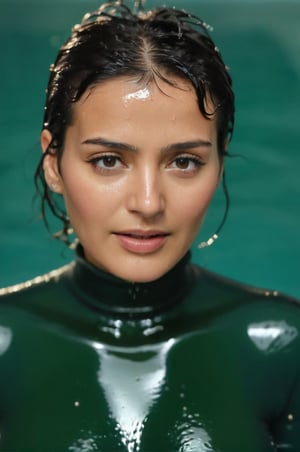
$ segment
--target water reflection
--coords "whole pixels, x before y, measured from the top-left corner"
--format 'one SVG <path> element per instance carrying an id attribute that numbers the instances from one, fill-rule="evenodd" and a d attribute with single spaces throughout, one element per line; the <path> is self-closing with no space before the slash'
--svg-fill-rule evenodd
<path id="1" fill-rule="evenodd" d="M 128 320 L 125 322 L 119 319 L 105 319 L 105 325 L 101 322 L 99 323 L 98 328 L 101 332 L 107 333 L 111 335 L 117 339 L 120 339 L 124 334 L 125 338 L 128 334 L 135 334 L 136 331 L 141 332 L 145 336 L 150 336 L 160 332 L 164 330 L 164 326 L 160 324 L 160 318 L 150 319 L 143 319 L 138 322 Z"/>
<path id="2" fill-rule="evenodd" d="M 265 322 L 255 323 L 249 325 L 248 330 L 248 335 L 252 341 L 258 349 L 267 353 L 272 353 L 278 351 L 283 348 L 291 342 L 297 337 L 298 333 L 297 329 L 294 327 L 289 325 L 284 321 L 269 321 Z"/>
<path id="3" fill-rule="evenodd" d="M 78 440 L 76 445 L 70 446 L 68 449 L 69 452 L 97 452 L 98 450 L 98 448 L 96 440 L 92 437 L 90 437 L 90 438 Z"/>
<path id="4" fill-rule="evenodd" d="M 145 422 L 155 401 L 159 398 L 166 376 L 166 361 L 167 355 L 175 341 L 172 339 L 163 344 L 158 344 L 140 347 L 137 348 L 133 347 L 125 349 L 120 347 L 105 347 L 95 343 L 95 347 L 100 359 L 100 364 L 98 374 L 98 381 L 105 394 L 111 413 L 116 423 L 116 428 L 120 435 L 122 443 L 126 446 L 128 452 L 138 451 Z"/>
<path id="5" fill-rule="evenodd" d="M 12 333 L 11 329 L 3 326 L 0 326 L 0 355 L 3 355 L 8 349 L 11 343 L 12 339 Z"/>
<path id="6" fill-rule="evenodd" d="M 198 413 L 188 413 L 188 408 L 184 406 L 184 414 L 181 422 L 176 425 L 176 429 L 180 432 L 181 445 L 180 446 L 179 452 L 213 452 L 214 450 L 211 443 L 211 439 L 208 433 L 202 425 L 201 427 L 201 422 L 200 417 Z"/>

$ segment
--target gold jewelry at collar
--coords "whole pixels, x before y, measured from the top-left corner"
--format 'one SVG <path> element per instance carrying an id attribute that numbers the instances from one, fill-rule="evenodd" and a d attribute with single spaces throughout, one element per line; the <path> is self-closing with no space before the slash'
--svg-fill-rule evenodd
<path id="1" fill-rule="evenodd" d="M 51 271 L 46 274 L 39 276 L 27 281 L 10 286 L 4 288 L 0 288 L 0 296 L 9 295 L 7 294 L 12 294 L 39 284 L 48 282 L 51 280 L 57 280 L 63 273 L 74 265 L 73 263 L 72 263 Z"/>

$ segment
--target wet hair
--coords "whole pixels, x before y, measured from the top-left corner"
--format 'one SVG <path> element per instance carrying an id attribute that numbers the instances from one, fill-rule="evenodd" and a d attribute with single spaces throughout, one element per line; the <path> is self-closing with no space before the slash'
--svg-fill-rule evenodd
<path id="1" fill-rule="evenodd" d="M 52 135 L 52 140 L 38 165 L 35 175 L 35 182 L 38 192 L 41 196 L 42 213 L 46 222 L 47 205 L 54 215 L 63 221 L 63 235 L 67 236 L 69 221 L 65 211 L 46 184 L 43 171 L 43 160 L 46 154 L 57 154 L 59 163 L 63 152 L 66 128 L 73 122 L 73 104 L 77 102 L 89 87 L 118 77 L 125 76 L 146 84 L 161 80 L 176 87 L 175 77 L 191 82 L 197 95 L 199 110 L 205 118 L 216 118 L 217 130 L 218 151 L 221 158 L 226 155 L 226 141 L 232 136 L 234 121 L 234 99 L 231 78 L 219 52 L 209 34 L 209 27 L 199 18 L 186 12 L 172 8 L 161 7 L 146 12 L 142 11 L 133 12 L 120 1 L 113 1 L 103 5 L 98 11 L 85 15 L 80 25 L 75 25 L 69 38 L 59 51 L 55 62 L 51 67 L 46 99 L 43 128 L 49 130 Z M 207 110 L 207 100 L 213 101 L 213 112 Z"/>

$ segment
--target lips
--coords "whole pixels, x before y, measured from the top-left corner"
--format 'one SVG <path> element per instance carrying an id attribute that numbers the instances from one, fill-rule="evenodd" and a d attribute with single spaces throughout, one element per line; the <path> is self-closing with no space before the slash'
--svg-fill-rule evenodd
<path id="1" fill-rule="evenodd" d="M 166 242 L 167 238 L 170 234 L 163 231 L 157 230 L 150 230 L 146 231 L 142 230 L 130 230 L 128 231 L 122 231 L 114 234 L 118 240 L 122 247 L 128 251 L 140 254 L 152 253 L 160 249 Z"/>

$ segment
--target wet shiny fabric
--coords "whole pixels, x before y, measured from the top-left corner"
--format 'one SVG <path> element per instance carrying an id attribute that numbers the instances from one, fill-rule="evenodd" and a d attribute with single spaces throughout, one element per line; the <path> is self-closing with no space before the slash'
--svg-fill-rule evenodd
<path id="1" fill-rule="evenodd" d="M 156 282 L 144 284 L 128 283 L 94 268 L 85 261 L 80 248 L 75 263 L 25 284 L 2 290 L 0 301 L 0 367 L 1 451 L 30 452 L 52 451 L 205 452 L 243 452 L 300 451 L 299 329 L 300 325 L 300 304 L 276 293 L 248 288 L 219 277 L 191 264 L 189 254 L 168 274 Z"/>

